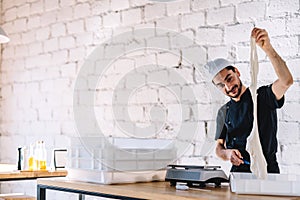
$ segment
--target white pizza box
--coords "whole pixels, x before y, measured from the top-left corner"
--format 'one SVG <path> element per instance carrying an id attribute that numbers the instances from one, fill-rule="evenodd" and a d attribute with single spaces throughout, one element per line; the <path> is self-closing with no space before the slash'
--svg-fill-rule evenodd
<path id="1" fill-rule="evenodd" d="M 94 170 L 80 169 L 68 168 L 68 173 L 67 177 L 71 180 L 90 182 L 94 183 L 107 184 L 133 183 L 138 182 L 164 181 L 166 173 L 166 170 L 141 171 L 118 171 Z"/>
<path id="2" fill-rule="evenodd" d="M 268 174 L 266 179 L 258 179 L 254 174 L 250 173 L 230 173 L 230 187 L 232 192 L 239 194 L 246 194 L 269 195 L 292 196 L 300 196 L 300 175 L 280 174 Z"/>

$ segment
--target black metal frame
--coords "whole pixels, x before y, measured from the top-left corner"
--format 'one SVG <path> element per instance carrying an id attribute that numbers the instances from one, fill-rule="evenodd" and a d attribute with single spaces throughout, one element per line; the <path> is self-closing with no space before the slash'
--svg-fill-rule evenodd
<path id="1" fill-rule="evenodd" d="M 138 198 L 130 197 L 118 195 L 109 194 L 100 192 L 92 192 L 83 190 L 73 189 L 61 187 L 44 185 L 42 184 L 38 184 L 37 187 L 37 200 L 46 200 L 46 191 L 47 189 L 60 191 L 65 192 L 75 193 L 79 194 L 79 200 L 85 200 L 84 195 L 88 195 L 102 197 L 115 199 L 134 200 L 144 200 L 140 198 Z"/>
<path id="2" fill-rule="evenodd" d="M 55 170 L 59 168 L 65 168 L 65 166 L 61 166 L 57 165 L 56 152 L 67 152 L 67 149 L 54 149 L 53 152 L 54 156 L 53 154 L 54 159 L 53 157 L 54 161 L 53 159 Z"/>

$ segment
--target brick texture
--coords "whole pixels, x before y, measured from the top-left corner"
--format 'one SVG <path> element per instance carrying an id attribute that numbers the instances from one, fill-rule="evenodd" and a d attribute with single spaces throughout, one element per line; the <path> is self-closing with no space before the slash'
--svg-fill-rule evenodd
<path id="1" fill-rule="evenodd" d="M 30 0 L 3 0 L 1 8 L 1 25 L 12 41 L 1 45 L 0 90 L 0 143 L 1 147 L 0 162 L 16 163 L 16 150 L 18 146 L 26 146 L 37 140 L 46 140 L 49 164 L 51 155 L 50 150 L 55 147 L 64 147 L 69 141 L 69 137 L 77 135 L 73 106 L 84 102 L 85 97 L 73 97 L 76 83 L 80 83 L 81 89 L 96 87 L 95 102 L 95 112 L 102 131 L 105 135 L 116 136 L 126 136 L 116 124 L 115 119 L 133 135 L 137 134 L 136 123 L 142 127 L 153 124 L 150 135 L 154 138 L 163 138 L 174 137 L 180 125 L 188 130 L 193 123 L 198 123 L 198 131 L 188 146 L 185 154 L 179 159 L 179 163 L 221 165 L 228 171 L 231 166 L 216 157 L 213 148 L 215 109 L 227 99 L 215 99 L 210 96 L 211 90 L 205 83 L 205 76 L 201 67 L 209 60 L 219 57 L 224 57 L 235 61 L 241 72 L 244 83 L 249 84 L 249 46 L 250 32 L 254 25 L 267 29 L 273 45 L 289 66 L 294 78 L 294 84 L 286 93 L 285 105 L 278 113 L 279 162 L 283 172 L 300 172 L 300 166 L 297 151 L 300 147 L 300 89 L 300 44 L 299 1 L 265 0 L 183 0 L 167 3 L 143 0 L 103 0 L 99 1 L 77 0 L 46 0 L 42 1 Z M 276 80 L 276 74 L 264 53 L 258 49 L 260 65 L 259 84 L 268 84 Z M 20 183 L 1 183 L 1 192 L 21 192 L 35 195 L 35 185 Z M 49 199 L 75 199 L 74 195 L 69 194 L 49 192 Z M 85 66 L 89 66 L 88 78 L 77 80 L 79 72 Z M 97 62 L 84 65 L 87 59 L 99 56 Z M 184 40 L 180 40 L 180 34 L 186 36 Z M 105 69 L 100 78 L 95 74 L 100 74 Z M 114 105 L 117 113 L 112 113 Z M 98 54 L 92 54 L 96 48 Z M 207 124 L 208 133 L 204 132 Z"/>

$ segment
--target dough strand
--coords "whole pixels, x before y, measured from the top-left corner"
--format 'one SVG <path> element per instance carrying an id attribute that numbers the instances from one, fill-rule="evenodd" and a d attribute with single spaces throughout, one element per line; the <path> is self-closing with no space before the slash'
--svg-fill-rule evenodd
<path id="1" fill-rule="evenodd" d="M 250 168 L 252 173 L 254 173 L 257 178 L 264 179 L 267 177 L 267 164 L 265 158 L 263 154 L 258 132 L 257 113 L 257 86 L 258 64 L 258 59 L 255 39 L 251 37 L 250 43 L 251 47 L 250 56 L 250 63 L 251 67 L 250 69 L 251 81 L 250 90 L 252 97 L 254 109 L 254 118 L 253 127 L 251 133 L 247 139 L 247 141 L 246 150 L 249 152 L 251 160 Z"/>

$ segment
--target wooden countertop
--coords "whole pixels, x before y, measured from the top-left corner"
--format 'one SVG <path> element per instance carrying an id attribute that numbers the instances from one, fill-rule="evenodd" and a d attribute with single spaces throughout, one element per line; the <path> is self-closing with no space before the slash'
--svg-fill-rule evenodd
<path id="1" fill-rule="evenodd" d="M 144 183 L 124 184 L 106 185 L 90 183 L 83 182 L 77 181 L 73 181 L 66 179 L 38 179 L 37 184 L 40 185 L 49 186 L 55 188 L 57 187 L 62 188 L 81 191 L 86 191 L 90 192 L 123 196 L 134 198 L 154 199 L 167 200 L 200 200 L 221 200 L 261 200 L 293 200 L 300 199 L 300 197 L 293 197 L 271 196 L 247 195 L 238 195 L 231 192 L 228 185 L 222 185 L 222 187 L 216 188 L 212 186 L 208 186 L 203 189 L 177 190 L 173 187 L 170 186 L 169 182 L 154 182 Z"/>
<path id="2" fill-rule="evenodd" d="M 0 181 L 9 181 L 18 180 L 35 179 L 39 178 L 56 177 L 63 177 L 67 176 L 67 171 L 65 170 L 50 171 L 44 170 L 40 170 L 42 171 L 18 171 L 4 172 L 0 172 Z"/>

